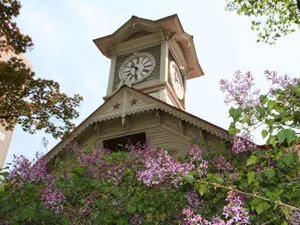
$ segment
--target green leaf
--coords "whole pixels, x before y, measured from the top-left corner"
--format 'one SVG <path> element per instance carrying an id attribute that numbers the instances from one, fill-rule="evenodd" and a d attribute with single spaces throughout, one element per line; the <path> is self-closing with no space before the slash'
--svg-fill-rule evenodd
<path id="1" fill-rule="evenodd" d="M 251 171 L 247 173 L 248 183 L 249 184 L 253 183 L 255 181 L 255 177 L 256 173 L 252 171 Z"/>
<path id="2" fill-rule="evenodd" d="M 276 104 L 276 101 L 270 100 L 267 105 L 268 110 L 271 111 L 273 110 Z"/>
<path id="3" fill-rule="evenodd" d="M 257 157 L 255 155 L 251 155 L 247 160 L 247 166 L 254 164 L 257 162 Z"/>
<path id="4" fill-rule="evenodd" d="M 270 179 L 274 177 L 275 175 L 275 171 L 272 169 L 268 169 L 264 171 L 265 176 L 266 176 Z"/>
<path id="5" fill-rule="evenodd" d="M 64 218 L 63 221 L 63 225 L 70 225 L 71 223 L 72 222 L 68 219 L 70 218 Z"/>
<path id="6" fill-rule="evenodd" d="M 200 195 L 202 196 L 209 191 L 210 186 L 207 184 L 200 184 L 198 188 L 197 189 Z"/>
<path id="7" fill-rule="evenodd" d="M 208 173 L 207 175 L 207 179 L 208 178 L 219 183 L 223 183 L 224 181 L 224 180 L 221 176 L 215 175 L 217 174 Z"/>
<path id="8" fill-rule="evenodd" d="M 256 206 L 255 207 L 255 211 L 259 214 L 260 214 L 266 211 L 271 207 L 269 203 L 268 205 L 268 203 L 264 201 L 265 202 L 262 202 Z"/>
<path id="9" fill-rule="evenodd" d="M 34 219 L 38 218 L 37 217 L 35 210 L 30 208 L 24 208 L 21 212 L 23 218 L 27 218 L 30 217 Z"/>
<path id="10" fill-rule="evenodd" d="M 255 108 L 257 112 L 259 112 L 261 118 L 265 113 L 265 111 L 266 111 L 264 107 L 260 106 L 256 106 Z"/>
<path id="11" fill-rule="evenodd" d="M 285 139 L 286 140 L 288 144 L 289 144 L 295 140 L 296 138 L 296 134 L 294 130 L 288 129 L 283 129 L 279 132 L 278 132 L 277 136 L 277 140 L 281 143 L 283 143 Z"/>
<path id="12" fill-rule="evenodd" d="M 291 164 L 294 158 L 293 154 L 290 154 L 286 156 L 281 159 L 282 162 L 288 166 Z"/>
<path id="13" fill-rule="evenodd" d="M 192 175 L 185 175 L 184 178 L 188 183 L 193 184 L 195 179 Z"/>
<path id="14" fill-rule="evenodd" d="M 111 191 L 112 194 L 116 197 L 120 196 L 119 195 L 119 192 L 118 187 L 114 186 L 112 186 Z"/>
<path id="15" fill-rule="evenodd" d="M 240 107 L 236 109 L 232 107 L 231 107 L 229 111 L 230 116 L 232 117 L 235 122 L 239 117 L 240 117 L 242 112 L 243 112 L 242 108 L 240 108 Z"/>
<path id="16" fill-rule="evenodd" d="M 276 146 L 276 137 L 274 136 L 272 136 L 268 139 L 267 144 L 271 144 L 273 147 L 274 149 Z"/>
<path id="17" fill-rule="evenodd" d="M 240 132 L 240 129 L 236 128 L 234 123 L 232 122 L 228 130 L 228 131 L 231 135 L 236 134 Z"/>
<path id="18" fill-rule="evenodd" d="M 262 135 L 263 139 L 264 138 L 268 135 L 268 131 L 264 129 L 264 131 L 263 129 L 261 133 Z"/>
<path id="19" fill-rule="evenodd" d="M 133 213 L 136 212 L 136 207 L 135 206 L 127 205 L 126 207 L 126 211 L 129 213 Z"/>

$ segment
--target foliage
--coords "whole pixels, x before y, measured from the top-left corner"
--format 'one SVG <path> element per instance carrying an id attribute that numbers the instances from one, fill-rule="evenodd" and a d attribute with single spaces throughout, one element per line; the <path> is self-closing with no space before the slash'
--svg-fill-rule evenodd
<path id="1" fill-rule="evenodd" d="M 189 224 L 189 218 L 184 217 L 188 211 L 203 210 L 204 202 L 199 198 L 199 194 L 193 190 L 192 174 L 206 174 L 207 164 L 201 157 L 201 150 L 196 144 L 191 148 L 189 156 L 186 162 L 180 162 L 176 160 L 165 150 L 140 145 L 132 147 L 130 152 L 126 153 L 125 151 L 115 152 L 105 149 L 87 149 L 83 151 L 74 150 L 68 153 L 74 156 L 69 157 L 70 161 L 62 162 L 57 166 L 60 172 L 52 176 L 46 173 L 46 157 L 40 157 L 33 163 L 23 157 L 17 157 L 13 168 L 10 173 L 2 173 L 3 181 L 2 188 L 0 192 L 0 202 L 3 207 L 0 210 L 0 215 L 3 224 L 26 224 L 30 223 L 49 224 L 145 224 Z M 233 220 L 232 213 L 237 203 L 240 210 L 245 213 L 241 207 L 242 203 L 232 192 L 228 198 L 229 203 L 224 210 L 223 219 Z"/>
<path id="2" fill-rule="evenodd" d="M 261 41 L 272 44 L 279 38 L 295 31 L 300 27 L 300 0 L 234 0 L 227 0 L 226 5 L 226 9 L 230 11 L 236 11 L 239 15 L 243 15 L 248 16 L 252 18 L 252 29 L 258 32 L 258 42 Z"/>
<path id="3" fill-rule="evenodd" d="M 20 124 L 24 130 L 33 133 L 37 130 L 44 129 L 46 133 L 51 133 L 55 138 L 60 137 L 75 127 L 71 120 L 78 117 L 79 115 L 76 109 L 83 98 L 77 95 L 70 97 L 60 91 L 59 83 L 49 80 L 36 78 L 34 73 L 27 66 L 17 54 L 24 53 L 33 46 L 33 44 L 30 37 L 21 33 L 15 22 L 13 22 L 13 18 L 19 15 L 19 11 L 21 7 L 20 2 L 16 0 L 0 0 L 0 52 L 3 56 L 11 52 L 18 57 L 12 57 L 6 61 L 0 59 L 0 124 L 4 126 L 8 129 L 12 129 L 15 124 Z"/>

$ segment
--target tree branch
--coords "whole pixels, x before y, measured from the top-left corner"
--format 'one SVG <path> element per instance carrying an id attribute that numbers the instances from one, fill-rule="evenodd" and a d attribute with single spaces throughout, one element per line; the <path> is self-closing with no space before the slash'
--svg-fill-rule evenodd
<path id="1" fill-rule="evenodd" d="M 249 197 L 256 198 L 266 201 L 270 203 L 274 203 L 271 200 L 262 196 L 256 195 L 258 194 L 244 192 L 234 188 L 235 187 L 228 187 L 217 183 L 213 183 L 202 181 L 200 181 L 200 182 L 211 185 L 217 188 L 221 188 L 236 192 Z M 291 210 L 300 211 L 300 208 L 284 203 L 283 202 L 279 200 L 280 201 L 275 201 L 274 205 L 282 206 L 291 209 Z"/>

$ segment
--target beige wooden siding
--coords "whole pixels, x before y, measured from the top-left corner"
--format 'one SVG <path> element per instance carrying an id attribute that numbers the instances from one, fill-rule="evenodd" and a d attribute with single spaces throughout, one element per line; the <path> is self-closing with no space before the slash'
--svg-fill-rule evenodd
<path id="1" fill-rule="evenodd" d="M 170 150 L 177 150 L 180 156 L 187 154 L 190 147 L 195 140 L 200 140 L 203 133 L 202 138 L 211 145 L 223 142 L 219 138 L 211 134 L 205 132 L 201 132 L 201 129 L 189 124 L 180 124 L 181 120 L 164 112 L 161 116 L 157 116 L 157 112 L 154 110 L 152 111 L 145 112 L 127 117 L 126 124 L 122 127 L 121 118 L 114 119 L 99 123 L 100 132 L 95 130 L 92 126 L 87 134 L 80 139 L 80 144 L 81 148 L 92 147 L 92 148 L 103 147 L 103 141 L 128 135 L 144 132 L 146 133 L 146 137 L 153 146 L 164 148 Z"/>
<path id="2" fill-rule="evenodd" d="M 153 146 L 158 147 L 164 148 L 170 150 L 175 150 L 177 151 L 177 155 L 183 155 L 187 154 L 189 149 L 191 145 L 192 139 L 187 140 L 187 139 L 166 129 L 162 127 L 158 127 L 156 128 L 152 128 L 147 130 L 146 133 L 148 139 L 149 139 Z"/>

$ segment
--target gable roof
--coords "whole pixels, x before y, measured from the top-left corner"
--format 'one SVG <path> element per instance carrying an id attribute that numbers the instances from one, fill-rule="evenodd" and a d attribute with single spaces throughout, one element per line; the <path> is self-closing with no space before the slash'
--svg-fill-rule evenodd
<path id="1" fill-rule="evenodd" d="M 98 122 L 119 118 L 124 122 L 126 116 L 135 114 L 156 109 L 156 110 L 160 110 L 176 117 L 192 125 L 202 129 L 219 137 L 222 139 L 228 140 L 230 137 L 228 131 L 213 124 L 199 118 L 191 114 L 181 110 L 144 93 L 133 88 L 123 85 L 117 92 L 110 97 L 97 109 L 80 124 L 68 135 L 51 150 L 47 154 L 48 159 L 52 158 L 56 155 L 62 150 L 84 131 L 90 126 Z"/>
<path id="2" fill-rule="evenodd" d="M 187 76 L 187 79 L 198 77 L 204 75 L 203 71 L 198 61 L 196 52 L 193 40 L 193 36 L 185 32 L 177 14 L 176 14 L 157 20 L 152 20 L 136 17 L 138 16 L 132 16 L 129 20 L 113 33 L 109 35 L 99 38 L 93 40 L 96 45 L 103 55 L 110 58 L 115 54 L 113 50 L 116 45 L 126 41 L 129 38 L 135 34 L 143 32 L 148 33 L 153 33 L 157 32 L 161 33 L 161 41 L 175 40 L 181 47 L 183 51 L 184 56 L 186 59 L 188 68 L 190 72 Z"/>

